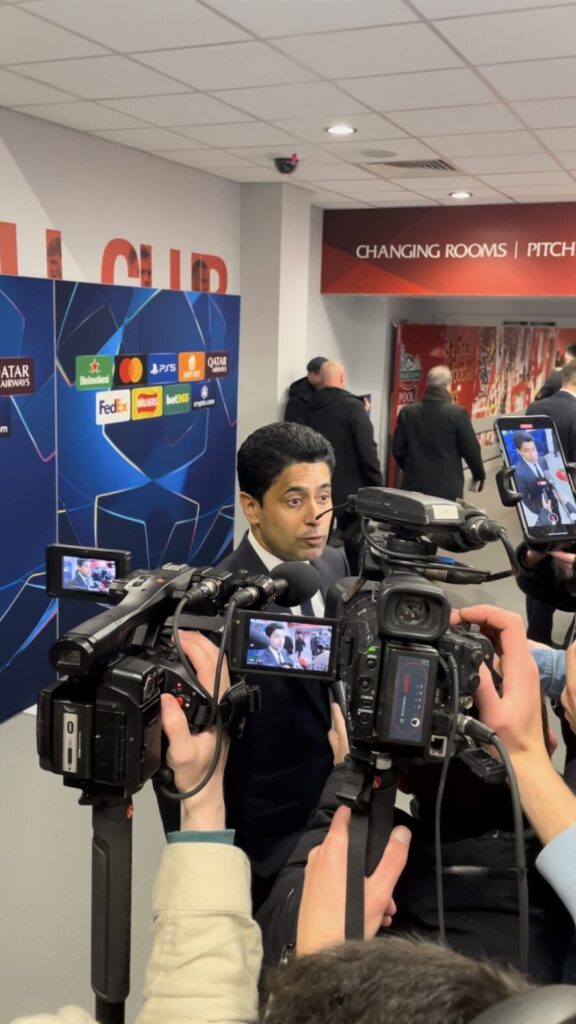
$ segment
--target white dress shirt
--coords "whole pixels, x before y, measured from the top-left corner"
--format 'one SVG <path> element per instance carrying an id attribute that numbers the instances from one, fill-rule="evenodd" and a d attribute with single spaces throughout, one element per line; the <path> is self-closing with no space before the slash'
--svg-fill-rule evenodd
<path id="1" fill-rule="evenodd" d="M 285 560 L 275 556 L 261 545 L 250 529 L 248 535 L 248 540 L 254 550 L 269 572 L 270 572 L 278 566 L 283 564 Z M 311 598 L 313 611 L 315 617 L 323 617 L 325 604 L 320 588 Z M 290 609 L 293 615 L 303 615 L 300 605 Z"/>

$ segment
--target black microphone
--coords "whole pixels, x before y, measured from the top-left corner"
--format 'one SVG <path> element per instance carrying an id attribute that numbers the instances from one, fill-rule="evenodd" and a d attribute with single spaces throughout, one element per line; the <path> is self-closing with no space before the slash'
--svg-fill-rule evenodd
<path id="1" fill-rule="evenodd" d="M 273 600 L 279 606 L 289 608 L 299 606 L 314 595 L 319 588 L 319 574 L 309 563 L 298 561 L 284 562 L 272 570 L 271 574 L 251 578 L 249 584 L 235 591 L 232 599 L 237 607 L 251 606 L 258 603 L 265 607 Z"/>

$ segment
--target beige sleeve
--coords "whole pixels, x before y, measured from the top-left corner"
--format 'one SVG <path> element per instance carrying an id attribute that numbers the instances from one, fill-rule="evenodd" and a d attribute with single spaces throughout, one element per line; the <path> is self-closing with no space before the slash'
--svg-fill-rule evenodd
<path id="1" fill-rule="evenodd" d="M 164 851 L 154 888 L 154 941 L 146 976 L 144 1004 L 136 1024 L 202 1024 L 206 1022 L 252 1022 L 257 1020 L 257 987 L 262 957 L 260 932 L 251 915 L 249 864 L 244 854 L 237 848 L 222 843 L 181 843 L 168 844 Z"/>

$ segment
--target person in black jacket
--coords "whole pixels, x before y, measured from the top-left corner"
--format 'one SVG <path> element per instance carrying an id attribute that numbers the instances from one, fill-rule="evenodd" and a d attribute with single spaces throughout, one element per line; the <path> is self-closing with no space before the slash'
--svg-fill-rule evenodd
<path id="1" fill-rule="evenodd" d="M 464 408 L 453 403 L 451 392 L 452 375 L 448 366 L 436 366 L 428 371 L 426 388 L 422 400 L 403 407 L 400 412 L 392 444 L 392 452 L 403 473 L 402 488 L 452 500 L 463 497 L 464 478 L 462 459 L 466 462 L 475 482 L 480 484 L 486 479 L 481 450 L 468 414 Z"/>
<path id="2" fill-rule="evenodd" d="M 333 478 L 333 497 L 335 506 L 344 504 L 349 496 L 364 486 L 383 486 L 383 479 L 372 424 L 366 412 L 363 401 L 345 389 L 345 371 L 340 363 L 328 359 L 320 368 L 320 388 L 307 404 L 298 410 L 298 421 L 311 427 L 328 439 L 334 450 L 336 458 L 336 465 Z M 357 573 L 361 541 L 359 534 L 359 517 L 348 511 L 336 511 L 338 526 L 342 533 L 347 558 L 352 572 Z"/>
<path id="3" fill-rule="evenodd" d="M 556 427 L 564 455 L 567 461 L 576 463 L 576 359 L 571 358 L 563 367 L 560 373 L 560 387 L 547 397 L 539 398 L 530 404 L 526 411 L 527 415 L 544 415 L 551 418 Z"/>
<path id="4" fill-rule="evenodd" d="M 307 365 L 307 376 L 294 381 L 289 387 L 288 398 L 284 418 L 285 422 L 302 422 L 300 415 L 301 409 L 306 408 L 320 386 L 320 371 L 323 364 L 327 361 L 326 357 L 318 356 L 310 360 Z"/>

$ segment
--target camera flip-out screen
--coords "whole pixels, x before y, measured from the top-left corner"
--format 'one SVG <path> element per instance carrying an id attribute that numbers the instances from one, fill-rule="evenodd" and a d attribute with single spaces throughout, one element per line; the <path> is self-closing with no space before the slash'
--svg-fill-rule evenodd
<path id="1" fill-rule="evenodd" d="M 76 546 L 50 545 L 46 550 L 47 578 L 47 591 L 53 596 L 60 597 L 65 596 L 102 602 L 106 602 L 111 585 L 117 579 L 124 579 L 130 570 L 130 555 L 127 551 L 82 548 Z"/>
<path id="2" fill-rule="evenodd" d="M 338 650 L 338 630 L 336 620 L 316 619 L 261 612 L 242 612 L 241 645 L 236 646 L 231 656 L 231 666 L 237 670 L 277 672 L 302 676 L 311 676 L 329 682 L 335 678 L 335 666 Z"/>

